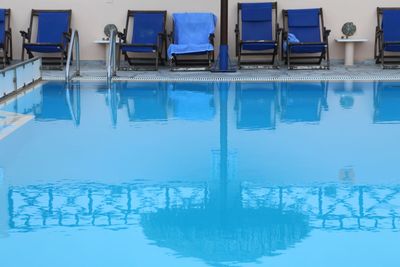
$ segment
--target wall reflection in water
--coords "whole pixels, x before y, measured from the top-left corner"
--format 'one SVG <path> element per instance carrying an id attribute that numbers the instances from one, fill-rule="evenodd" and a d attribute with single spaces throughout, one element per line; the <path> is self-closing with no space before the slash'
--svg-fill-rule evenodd
<path id="1" fill-rule="evenodd" d="M 209 262 L 230 261 L 253 261 L 262 256 L 273 255 L 292 246 L 306 238 L 312 229 L 323 229 L 331 231 L 377 231 L 385 229 L 396 230 L 400 225 L 400 186 L 337 186 L 333 185 L 317 186 L 268 187 L 246 182 L 236 185 L 199 183 L 195 184 L 175 183 L 162 185 L 130 184 L 118 185 L 92 184 L 78 184 L 46 185 L 22 187 L 14 186 L 7 191 L 7 207 L 1 217 L 8 217 L 7 231 L 30 232 L 42 229 L 66 227 L 78 228 L 99 227 L 115 230 L 122 230 L 138 223 L 149 240 L 160 246 L 172 249 L 182 256 L 197 257 Z"/>

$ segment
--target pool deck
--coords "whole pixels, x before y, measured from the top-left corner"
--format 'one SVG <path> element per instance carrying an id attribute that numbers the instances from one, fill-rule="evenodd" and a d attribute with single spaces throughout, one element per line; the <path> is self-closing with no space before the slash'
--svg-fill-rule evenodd
<path id="1" fill-rule="evenodd" d="M 332 62 L 330 70 L 288 70 L 285 65 L 278 69 L 267 69 L 239 70 L 234 73 L 212 73 L 208 71 L 176 71 L 172 72 L 168 67 L 161 67 L 159 71 L 117 71 L 117 77 L 112 78 L 115 81 L 243 81 L 247 82 L 256 81 L 262 82 L 269 81 L 297 81 L 320 80 L 340 81 L 347 80 L 363 81 L 378 80 L 400 80 L 400 69 L 384 69 L 370 61 L 368 62 L 360 63 L 350 67 L 346 67 L 340 62 Z M 104 63 L 100 61 L 85 61 L 81 63 L 81 77 L 74 77 L 74 80 L 87 81 L 106 81 L 106 68 Z M 44 81 L 59 80 L 64 80 L 64 71 L 48 70 L 43 70 L 42 73 Z M 75 68 L 71 66 L 71 71 Z"/>

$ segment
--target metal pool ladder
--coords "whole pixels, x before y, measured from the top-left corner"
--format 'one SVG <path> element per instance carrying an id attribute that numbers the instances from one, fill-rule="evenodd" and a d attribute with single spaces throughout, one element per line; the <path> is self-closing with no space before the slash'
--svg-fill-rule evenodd
<path id="1" fill-rule="evenodd" d="M 117 31 L 113 29 L 112 29 L 110 33 L 109 46 L 107 66 L 107 83 L 110 85 L 114 76 L 116 76 L 116 45 Z"/>
<path id="2" fill-rule="evenodd" d="M 79 38 L 79 34 L 77 30 L 75 30 L 72 34 L 71 39 L 69 44 L 67 61 L 66 63 L 65 80 L 68 84 L 74 77 L 80 76 L 80 49 Z M 74 48 L 75 48 L 76 60 L 76 67 L 75 71 L 71 76 L 70 72 L 70 68 L 72 57 L 72 53 Z"/>

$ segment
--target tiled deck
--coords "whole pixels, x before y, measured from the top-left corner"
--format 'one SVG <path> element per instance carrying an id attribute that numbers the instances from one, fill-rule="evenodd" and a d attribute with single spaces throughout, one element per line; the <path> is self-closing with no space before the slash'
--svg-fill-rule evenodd
<path id="1" fill-rule="evenodd" d="M 345 80 L 400 80 L 400 69 L 387 69 L 383 70 L 380 65 L 376 65 L 371 62 L 367 62 L 350 67 L 346 67 L 341 63 L 333 63 L 330 70 L 287 70 L 286 66 L 282 66 L 279 70 L 266 69 L 246 70 L 239 70 L 234 73 L 212 73 L 207 71 L 187 72 L 171 72 L 168 67 L 161 67 L 159 71 L 118 71 L 117 76 L 113 80 L 120 81 L 276 81 L 329 80 L 336 81 Z M 106 80 L 106 68 L 103 62 L 96 61 L 87 61 L 81 63 L 81 77 L 74 77 L 74 80 L 89 81 L 97 81 Z M 43 80 L 64 80 L 64 71 L 43 70 Z M 71 70 L 75 69 L 72 66 Z"/>

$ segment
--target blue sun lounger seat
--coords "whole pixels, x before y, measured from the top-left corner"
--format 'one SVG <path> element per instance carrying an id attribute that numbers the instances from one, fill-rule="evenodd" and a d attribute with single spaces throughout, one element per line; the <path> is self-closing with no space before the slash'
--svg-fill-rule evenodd
<path id="1" fill-rule="evenodd" d="M 129 10 L 127 15 L 126 26 L 122 33 L 118 33 L 120 40 L 118 59 L 118 68 L 121 69 L 121 53 L 123 54 L 126 61 L 128 61 L 129 65 L 154 65 L 157 71 L 159 64 L 162 60 L 163 49 L 166 49 L 166 21 L 167 11 L 143 11 Z M 155 57 L 130 57 L 129 54 L 135 55 L 136 54 L 153 54 Z M 132 36 L 130 42 L 128 42 L 128 35 L 130 24 L 132 29 L 130 33 Z"/>
<path id="2" fill-rule="evenodd" d="M 283 31 L 282 54 L 289 69 L 292 69 L 301 65 L 318 65 L 318 68 L 322 68 L 329 69 L 330 63 L 328 38 L 330 31 L 325 28 L 324 24 L 322 7 L 317 9 L 283 10 Z M 323 64 L 322 60 L 325 60 L 325 64 Z"/>
<path id="3" fill-rule="evenodd" d="M 25 49 L 30 59 L 34 57 L 33 52 L 37 53 L 54 54 L 60 54 L 60 57 L 44 57 L 42 61 L 46 64 L 60 64 L 60 68 L 62 69 L 67 56 L 69 41 L 71 33 L 70 27 L 72 10 L 32 10 L 31 14 L 30 25 L 27 31 L 22 31 L 20 32 L 23 38 L 23 46 L 21 59 L 24 60 L 24 55 Z M 31 36 L 34 31 L 33 27 L 36 20 L 37 21 L 36 40 Z"/>
<path id="4" fill-rule="evenodd" d="M 277 63 L 278 45 L 280 30 L 277 20 L 277 2 L 271 3 L 238 3 L 237 18 L 237 22 L 235 30 L 236 36 L 236 54 L 238 58 L 239 69 L 243 65 L 253 65 L 262 66 L 271 65 L 276 68 L 278 67 Z M 253 61 L 243 61 L 242 56 L 253 57 Z M 254 57 L 256 57 L 263 60 L 254 60 Z"/>
<path id="5" fill-rule="evenodd" d="M 2 66 L 3 67 L 4 67 L 8 64 L 10 64 L 10 60 L 12 60 L 12 37 L 10 25 L 10 17 L 11 13 L 10 9 L 0 9 L 0 53 L 1 51 L 0 58 Z"/>
<path id="6" fill-rule="evenodd" d="M 381 63 L 383 68 L 393 67 L 395 65 L 399 66 L 400 60 L 400 55 L 395 53 L 400 53 L 400 30 L 399 26 L 400 22 L 400 8 L 383 8 L 377 7 L 377 20 L 378 24 L 376 29 L 375 46 L 375 59 L 377 64 Z"/>
<path id="7" fill-rule="evenodd" d="M 170 38 L 170 45 L 168 49 L 168 58 L 169 58 L 172 70 L 178 69 L 180 65 L 193 66 L 206 65 L 202 69 L 209 70 L 214 59 L 214 35 L 217 18 L 213 13 L 175 13 L 173 16 L 173 30 L 169 36 Z M 194 59 L 196 55 L 208 57 L 205 59 Z M 182 56 L 190 56 L 190 58 L 182 59 Z M 191 68 L 185 68 L 189 70 Z"/>

